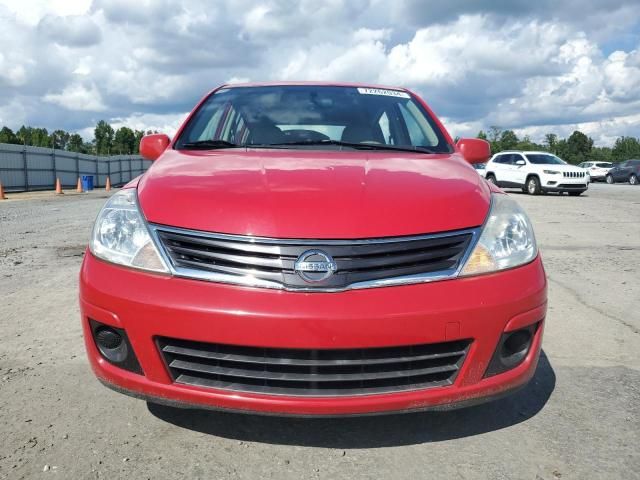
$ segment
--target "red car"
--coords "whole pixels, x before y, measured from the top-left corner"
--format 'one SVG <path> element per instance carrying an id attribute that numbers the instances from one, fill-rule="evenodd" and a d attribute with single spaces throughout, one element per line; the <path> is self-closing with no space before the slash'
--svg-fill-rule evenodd
<path id="1" fill-rule="evenodd" d="M 80 302 L 86 349 L 94 372 L 105 385 L 134 396 L 172 405 L 291 415 L 342 415 L 459 407 L 501 396 L 528 383 L 537 366 L 546 310 L 546 278 L 529 218 L 511 198 L 478 176 L 469 163 L 485 162 L 490 154 L 488 143 L 477 139 L 454 141 L 421 98 L 405 89 L 353 84 L 274 83 L 221 86 L 203 98 L 172 140 L 164 135 L 148 135 L 141 140 L 141 155 L 155 161 L 146 173 L 110 198 L 98 216 L 80 274 Z"/>

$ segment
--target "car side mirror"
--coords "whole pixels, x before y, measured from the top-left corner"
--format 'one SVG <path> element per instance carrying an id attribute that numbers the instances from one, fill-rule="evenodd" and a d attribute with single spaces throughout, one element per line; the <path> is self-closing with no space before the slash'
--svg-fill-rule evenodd
<path id="1" fill-rule="evenodd" d="M 520 159 L 521 160 L 516 160 L 515 164 L 519 166 L 523 166 L 527 164 L 526 163 L 524 160 Z"/>
<path id="2" fill-rule="evenodd" d="M 487 161 L 491 155 L 491 151 L 489 143 L 483 139 L 464 138 L 459 140 L 456 145 L 458 149 L 466 161 L 472 164 L 479 163 L 483 163 Z"/>
<path id="3" fill-rule="evenodd" d="M 142 137 L 139 150 L 142 157 L 151 161 L 155 161 L 166 149 L 171 142 L 168 136 L 164 134 L 153 134 Z"/>

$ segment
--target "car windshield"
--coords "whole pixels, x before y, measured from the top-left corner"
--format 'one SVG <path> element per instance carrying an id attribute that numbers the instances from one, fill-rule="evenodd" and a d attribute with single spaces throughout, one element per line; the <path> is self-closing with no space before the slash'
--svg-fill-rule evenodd
<path id="1" fill-rule="evenodd" d="M 530 163 L 535 164 L 544 164 L 563 165 L 567 163 L 556 156 L 551 154 L 525 154 L 526 158 L 528 159 Z"/>
<path id="2" fill-rule="evenodd" d="M 261 147 L 328 149 L 345 148 L 388 149 L 404 149 L 425 153 L 447 153 L 453 151 L 443 133 L 425 109 L 407 92 L 399 90 L 353 87 L 295 85 L 278 86 L 234 87 L 222 88 L 206 99 L 189 121 L 176 143 L 176 149 L 201 148 L 232 148 L 240 146 Z"/>

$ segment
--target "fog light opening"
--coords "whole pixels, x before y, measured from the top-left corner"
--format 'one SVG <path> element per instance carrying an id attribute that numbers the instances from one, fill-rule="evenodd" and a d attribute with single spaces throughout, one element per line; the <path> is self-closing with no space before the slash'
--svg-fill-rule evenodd
<path id="1" fill-rule="evenodd" d="M 96 330 L 95 337 L 98 345 L 106 349 L 112 350 L 118 348 L 122 343 L 122 338 L 120 334 L 113 329 L 109 327 L 101 327 Z"/>
<path id="2" fill-rule="evenodd" d="M 526 357 L 530 350 L 538 324 L 537 323 L 525 328 L 511 332 L 506 332 L 501 335 L 500 340 L 485 373 L 485 377 L 496 375 L 512 369 L 519 365 Z"/>
<path id="3" fill-rule="evenodd" d="M 513 332 L 507 335 L 502 345 L 501 352 L 501 357 L 507 361 L 519 361 L 525 356 L 529 349 L 531 342 L 532 334 L 530 330 L 526 329 Z"/>
<path id="4" fill-rule="evenodd" d="M 136 373 L 142 374 L 142 370 L 135 354 L 131 346 L 124 329 L 109 326 L 90 319 L 91 330 L 95 344 L 102 357 L 112 364 L 120 368 Z"/>

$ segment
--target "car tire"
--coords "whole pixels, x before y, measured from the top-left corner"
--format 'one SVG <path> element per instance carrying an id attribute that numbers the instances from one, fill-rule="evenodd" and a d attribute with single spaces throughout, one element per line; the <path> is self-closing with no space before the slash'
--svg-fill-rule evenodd
<path id="1" fill-rule="evenodd" d="M 573 192 L 568 192 L 570 196 L 579 196 L 584 192 L 580 191 L 571 191 Z"/>
<path id="2" fill-rule="evenodd" d="M 486 178 L 487 182 L 492 184 L 497 185 L 497 182 L 495 176 L 492 174 L 490 174 L 486 176 Z"/>
<path id="3" fill-rule="evenodd" d="M 605 180 L 607 184 L 613 184 L 614 182 L 613 177 L 610 175 L 606 175 Z"/>
<path id="4" fill-rule="evenodd" d="M 634 174 L 632 174 L 629 179 L 629 183 L 632 185 L 638 185 L 639 183 L 638 177 Z"/>
<path id="5" fill-rule="evenodd" d="M 526 186 L 526 191 L 531 195 L 539 195 L 541 192 L 540 182 L 538 178 L 532 176 L 527 179 Z"/>

